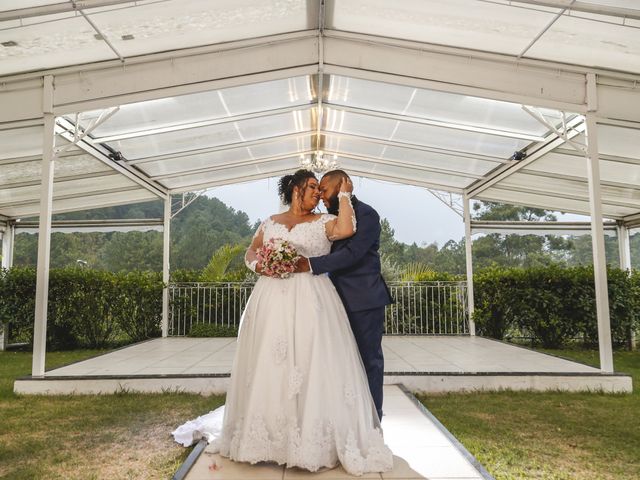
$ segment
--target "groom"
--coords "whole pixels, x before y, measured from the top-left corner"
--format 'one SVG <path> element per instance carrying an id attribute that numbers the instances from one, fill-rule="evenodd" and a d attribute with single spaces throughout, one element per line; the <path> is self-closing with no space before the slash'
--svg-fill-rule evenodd
<path id="1" fill-rule="evenodd" d="M 330 254 L 301 260 L 298 265 L 298 271 L 312 271 L 313 275 L 328 273 L 344 304 L 365 368 L 371 393 L 380 419 L 382 419 L 383 383 L 384 363 L 382 345 L 382 338 L 385 316 L 385 306 L 393 302 L 381 272 L 380 256 L 378 252 L 381 229 L 379 215 L 372 207 L 352 196 L 351 199 L 357 222 L 357 231 L 352 237 L 334 242 Z M 333 170 L 323 176 L 319 185 L 322 200 L 329 213 L 337 215 L 339 204 L 338 193 L 343 179 L 351 183 L 349 176 L 343 170 Z"/>

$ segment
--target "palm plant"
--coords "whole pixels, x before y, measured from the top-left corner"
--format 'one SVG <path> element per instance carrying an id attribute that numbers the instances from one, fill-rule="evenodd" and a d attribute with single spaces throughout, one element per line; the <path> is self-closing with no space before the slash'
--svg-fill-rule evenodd
<path id="1" fill-rule="evenodd" d="M 201 276 L 201 281 L 208 282 L 241 281 L 245 279 L 248 274 L 241 257 L 244 252 L 246 247 L 241 244 L 232 245 L 226 244 L 216 250 L 213 254 L 207 265 L 204 269 Z"/>

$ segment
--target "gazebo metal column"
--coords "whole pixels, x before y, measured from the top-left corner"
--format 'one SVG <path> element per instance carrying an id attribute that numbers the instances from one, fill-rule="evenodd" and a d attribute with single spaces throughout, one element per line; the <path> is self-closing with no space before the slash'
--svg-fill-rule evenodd
<path id="1" fill-rule="evenodd" d="M 472 238 L 470 212 L 470 199 L 464 194 L 463 201 L 463 205 L 464 213 L 463 218 L 465 226 L 465 247 L 466 269 L 468 305 L 469 327 L 469 331 L 470 335 L 475 336 L 475 323 L 472 318 L 474 310 L 473 270 L 472 257 Z"/>
<path id="2" fill-rule="evenodd" d="M 171 195 L 167 194 L 164 203 L 163 237 L 163 250 L 162 277 L 163 285 L 162 320 L 161 329 L 163 338 L 168 336 L 169 322 L 169 297 L 168 286 L 170 275 L 170 235 L 171 213 Z"/>
<path id="3" fill-rule="evenodd" d="M 43 105 L 44 121 L 43 148 L 38 239 L 38 250 L 34 329 L 32 372 L 33 377 L 43 377 L 45 370 L 47 319 L 50 255 L 51 225 L 54 169 L 55 118 L 53 111 L 53 77 L 49 75 L 44 77 Z"/>
<path id="4" fill-rule="evenodd" d="M 13 264 L 14 245 L 15 239 L 15 227 L 13 223 L 8 222 L 2 235 L 2 261 L 1 266 L 6 269 L 11 268 Z"/>
<path id="5" fill-rule="evenodd" d="M 11 268 L 13 261 L 13 255 L 15 236 L 15 228 L 12 222 L 7 221 L 6 225 L 2 234 L 2 258 L 1 267 L 7 269 Z M 5 351 L 8 341 L 8 334 L 5 325 L 0 321 L 0 351 Z"/>
<path id="6" fill-rule="evenodd" d="M 619 250 L 619 254 L 620 268 L 623 270 L 631 270 L 630 236 L 629 229 L 622 223 L 617 224 L 617 233 Z"/>
<path id="7" fill-rule="evenodd" d="M 617 226 L 617 231 L 619 254 L 620 267 L 622 270 L 631 271 L 630 231 L 621 221 Z M 632 327 L 629 337 L 629 348 L 634 349 L 636 348 L 636 339 L 635 332 Z"/>
<path id="8" fill-rule="evenodd" d="M 605 241 L 603 225 L 602 202 L 600 178 L 600 171 L 597 132 L 596 112 L 598 107 L 597 101 L 596 80 L 595 74 L 589 73 L 587 77 L 587 89 L 588 111 L 586 115 L 587 161 L 588 187 L 591 216 L 591 223 L 594 275 L 600 362 L 600 369 L 604 372 L 610 373 L 614 372 L 607 280 L 605 249 Z"/>

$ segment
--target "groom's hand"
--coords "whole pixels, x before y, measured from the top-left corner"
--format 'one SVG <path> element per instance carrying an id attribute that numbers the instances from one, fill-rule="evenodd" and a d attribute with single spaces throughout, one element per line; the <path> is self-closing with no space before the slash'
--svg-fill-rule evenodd
<path id="1" fill-rule="evenodd" d="M 310 271 L 310 267 L 309 263 L 308 258 L 304 257 L 305 256 L 300 256 L 296 266 L 296 272 L 308 272 Z"/>

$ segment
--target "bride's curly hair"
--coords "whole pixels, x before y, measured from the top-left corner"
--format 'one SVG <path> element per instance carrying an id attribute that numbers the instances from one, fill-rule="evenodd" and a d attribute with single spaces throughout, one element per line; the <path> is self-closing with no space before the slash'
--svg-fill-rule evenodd
<path id="1" fill-rule="evenodd" d="M 296 186 L 301 189 L 301 195 L 303 195 L 306 188 L 306 183 L 308 179 L 312 178 L 317 180 L 316 176 L 310 170 L 300 169 L 293 174 L 283 176 L 278 183 L 278 192 L 282 200 L 285 205 L 290 205 L 292 201 L 293 188 Z"/>

